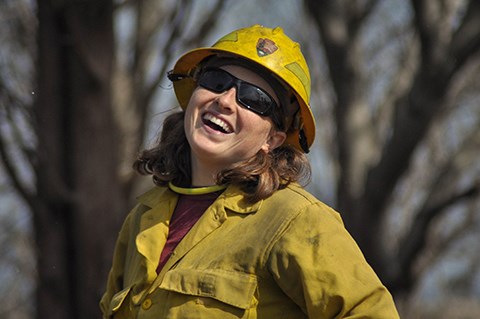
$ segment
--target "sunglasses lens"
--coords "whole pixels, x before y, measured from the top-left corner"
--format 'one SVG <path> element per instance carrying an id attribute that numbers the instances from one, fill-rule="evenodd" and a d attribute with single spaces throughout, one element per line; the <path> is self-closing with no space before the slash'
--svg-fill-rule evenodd
<path id="1" fill-rule="evenodd" d="M 239 102 L 248 108 L 257 113 L 261 115 L 268 115 L 269 111 L 273 105 L 274 101 L 263 91 L 259 88 L 252 85 L 246 83 L 242 83 L 237 93 Z"/>
<path id="2" fill-rule="evenodd" d="M 233 79 L 229 73 L 223 72 L 220 70 L 207 70 L 199 76 L 198 84 L 206 89 L 207 89 L 216 93 L 221 93 L 231 88 Z"/>

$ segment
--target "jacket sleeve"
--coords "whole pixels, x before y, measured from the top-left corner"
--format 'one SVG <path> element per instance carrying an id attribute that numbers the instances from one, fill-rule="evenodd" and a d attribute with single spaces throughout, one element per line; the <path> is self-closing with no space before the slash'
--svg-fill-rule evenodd
<path id="1" fill-rule="evenodd" d="M 100 308 L 104 318 L 109 318 L 110 314 L 110 304 L 112 298 L 115 294 L 123 289 L 124 274 L 126 257 L 130 232 L 130 226 L 132 218 L 132 213 L 130 213 L 125 220 L 118 237 L 115 246 L 112 265 L 107 280 L 106 290 L 100 302 Z"/>
<path id="2" fill-rule="evenodd" d="M 399 318 L 392 297 L 367 262 L 354 240 L 344 227 L 339 214 L 321 203 L 316 203 L 308 206 L 291 222 L 274 244 L 268 259 L 268 266 L 278 285 L 303 311 L 310 318 Z"/>

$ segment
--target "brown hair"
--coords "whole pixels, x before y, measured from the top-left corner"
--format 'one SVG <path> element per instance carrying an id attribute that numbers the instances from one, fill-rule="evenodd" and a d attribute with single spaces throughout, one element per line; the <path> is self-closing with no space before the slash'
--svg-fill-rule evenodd
<path id="1" fill-rule="evenodd" d="M 245 194 L 248 201 L 253 203 L 270 196 L 279 189 L 285 188 L 291 181 L 306 184 L 310 181 L 311 171 L 310 165 L 304 153 L 288 145 L 283 145 L 268 153 L 260 151 L 250 159 L 239 164 L 232 168 L 219 172 L 216 178 L 217 184 L 237 184 Z M 186 138 L 184 128 L 184 112 L 180 111 L 169 116 L 165 119 L 161 135 L 157 145 L 152 148 L 141 151 L 133 166 L 136 171 L 143 175 L 153 175 L 153 180 L 156 185 L 164 186 L 170 181 L 177 186 L 190 187 L 191 183 L 190 147 Z"/>

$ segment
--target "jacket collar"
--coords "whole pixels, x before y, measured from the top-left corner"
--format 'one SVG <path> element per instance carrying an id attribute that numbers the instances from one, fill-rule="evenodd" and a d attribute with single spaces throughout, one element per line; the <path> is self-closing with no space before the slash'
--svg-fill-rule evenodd
<path id="1" fill-rule="evenodd" d="M 253 204 L 247 202 L 243 193 L 238 186 L 230 185 L 219 197 L 216 201 L 221 201 L 221 205 L 222 203 L 226 210 L 227 209 L 232 211 L 236 213 L 244 214 L 248 214 L 253 213 L 259 210 L 263 202 L 262 200 L 257 202 Z"/>
<path id="2" fill-rule="evenodd" d="M 238 186 L 233 185 L 229 185 L 223 193 L 219 197 L 216 201 L 221 201 L 225 208 L 234 212 L 242 214 L 249 214 L 257 211 L 261 207 L 263 200 L 257 202 L 253 204 L 248 203 L 245 199 L 244 193 L 240 189 Z M 156 187 L 138 197 L 138 201 L 142 204 L 151 208 L 156 206 L 163 202 L 168 201 L 177 196 L 177 194 L 173 192 L 167 187 Z"/>
<path id="3" fill-rule="evenodd" d="M 171 191 L 166 187 L 160 187 L 158 186 L 151 189 L 137 198 L 138 202 L 148 207 L 152 208 L 156 206 L 165 201 L 169 200 L 176 195 L 175 193 Z"/>

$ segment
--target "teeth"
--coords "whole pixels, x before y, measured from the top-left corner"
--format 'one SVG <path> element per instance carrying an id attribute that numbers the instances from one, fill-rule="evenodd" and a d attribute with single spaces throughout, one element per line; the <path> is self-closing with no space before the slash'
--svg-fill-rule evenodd
<path id="1" fill-rule="evenodd" d="M 231 133 L 232 131 L 230 127 L 227 123 L 220 119 L 216 117 L 215 117 L 211 114 L 208 113 L 203 116 L 204 120 L 207 120 L 222 128 L 226 133 Z"/>

